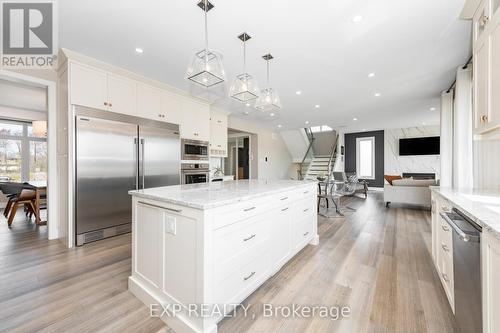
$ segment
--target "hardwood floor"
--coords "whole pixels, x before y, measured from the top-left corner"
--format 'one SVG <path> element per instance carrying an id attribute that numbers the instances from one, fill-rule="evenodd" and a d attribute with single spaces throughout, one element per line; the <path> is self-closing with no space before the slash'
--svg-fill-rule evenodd
<path id="1" fill-rule="evenodd" d="M 239 310 L 235 317 L 223 320 L 219 325 L 220 332 L 455 332 L 454 319 L 430 257 L 430 212 L 394 206 L 388 209 L 384 207 L 380 193 L 370 193 L 367 200 L 356 198 L 350 199 L 349 206 L 357 208 L 357 212 L 349 214 L 345 219 L 319 219 L 320 245 L 307 247 L 279 272 L 246 300 L 250 315 L 245 318 Z M 68 251 L 60 242 L 46 240 L 46 227 L 37 227 L 20 217 L 9 230 L 5 221 L 0 221 L 0 332 L 165 332 L 169 331 L 158 318 L 149 318 L 149 309 L 127 291 L 127 279 L 130 274 L 130 235 L 125 235 Z M 341 320 L 318 318 L 264 318 L 262 312 L 263 303 L 278 305 L 300 304 L 305 305 L 345 306 L 350 308 L 350 316 Z"/>

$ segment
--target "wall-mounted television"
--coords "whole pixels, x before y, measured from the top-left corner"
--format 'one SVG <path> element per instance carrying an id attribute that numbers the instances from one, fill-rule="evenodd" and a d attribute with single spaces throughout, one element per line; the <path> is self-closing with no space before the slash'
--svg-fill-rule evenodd
<path id="1" fill-rule="evenodd" d="M 399 156 L 420 155 L 440 155 L 440 139 L 439 135 L 434 137 L 405 138 L 399 140 Z"/>

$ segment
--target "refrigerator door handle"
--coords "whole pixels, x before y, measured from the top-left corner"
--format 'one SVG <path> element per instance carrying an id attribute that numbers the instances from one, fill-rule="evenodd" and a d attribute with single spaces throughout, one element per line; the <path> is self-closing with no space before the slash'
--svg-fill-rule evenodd
<path id="1" fill-rule="evenodd" d="M 139 167 L 137 159 L 138 149 L 138 139 L 136 138 L 134 138 L 134 158 L 136 162 L 135 165 L 135 189 L 138 190 L 139 188 Z"/>
<path id="2" fill-rule="evenodd" d="M 142 149 L 141 156 L 142 180 L 142 189 L 146 188 L 145 187 L 145 139 L 143 138 L 141 138 L 141 143 Z"/>

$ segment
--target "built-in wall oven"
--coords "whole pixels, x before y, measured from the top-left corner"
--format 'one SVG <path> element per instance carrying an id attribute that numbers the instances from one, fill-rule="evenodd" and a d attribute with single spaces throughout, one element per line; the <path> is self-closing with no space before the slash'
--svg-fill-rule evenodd
<path id="1" fill-rule="evenodd" d="M 181 160 L 204 160 L 208 162 L 209 155 L 208 154 L 209 147 L 209 143 L 205 141 L 192 140 L 186 139 L 182 139 L 181 141 L 182 155 Z"/>
<path id="2" fill-rule="evenodd" d="M 209 163 L 181 163 L 181 184 L 185 184 L 204 183 L 209 181 Z"/>

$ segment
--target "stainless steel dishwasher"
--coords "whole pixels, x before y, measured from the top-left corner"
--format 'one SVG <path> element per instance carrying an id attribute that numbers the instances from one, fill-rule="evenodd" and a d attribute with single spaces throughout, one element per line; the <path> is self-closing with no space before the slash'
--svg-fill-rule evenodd
<path id="1" fill-rule="evenodd" d="M 453 254 L 454 288 L 455 318 L 460 332 L 465 333 L 473 333 L 482 332 L 481 270 L 480 242 L 482 228 L 475 223 L 454 207 L 451 213 L 441 213 L 441 215 L 453 230 Z"/>

